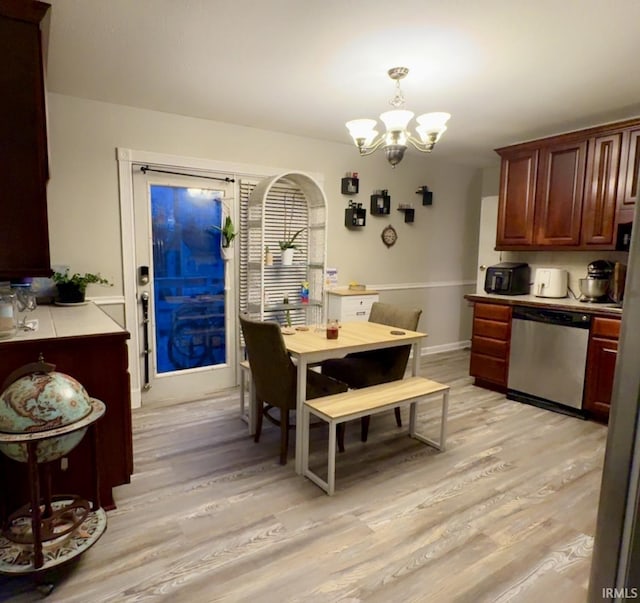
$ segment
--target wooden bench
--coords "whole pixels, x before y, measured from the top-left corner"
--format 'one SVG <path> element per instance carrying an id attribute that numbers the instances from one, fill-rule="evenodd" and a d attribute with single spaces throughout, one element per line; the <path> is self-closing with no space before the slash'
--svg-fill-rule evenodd
<path id="1" fill-rule="evenodd" d="M 410 418 L 409 435 L 442 451 L 446 448 L 446 425 L 448 408 L 449 386 L 421 377 L 411 377 L 400 380 L 306 401 L 304 405 L 301 424 L 303 449 L 302 466 L 302 474 L 318 485 L 330 495 L 335 492 L 336 426 L 343 422 L 374 414 L 400 406 L 410 406 Z M 329 424 L 328 460 L 327 482 L 309 469 L 309 427 L 311 413 Z M 419 400 L 432 398 L 440 394 L 442 401 L 442 409 L 439 442 L 416 433 L 417 404 Z"/>

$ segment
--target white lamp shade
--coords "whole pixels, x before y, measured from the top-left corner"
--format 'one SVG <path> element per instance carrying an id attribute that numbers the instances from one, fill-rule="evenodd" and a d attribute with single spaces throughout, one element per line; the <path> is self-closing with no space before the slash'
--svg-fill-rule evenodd
<path id="1" fill-rule="evenodd" d="M 377 123 L 376 120 L 370 119 L 356 119 L 347 122 L 345 124 L 348 129 L 350 134 L 355 142 L 359 139 L 364 139 L 367 144 L 377 136 L 375 129 Z"/>
<path id="2" fill-rule="evenodd" d="M 419 125 L 416 129 L 419 133 L 422 131 L 429 133 L 434 132 L 443 132 L 446 128 L 446 122 L 450 119 L 451 115 L 445 112 L 433 112 L 431 113 L 423 114 L 417 117 L 416 120 Z"/>
<path id="3" fill-rule="evenodd" d="M 404 110 L 392 110 L 381 114 L 380 118 L 384 123 L 387 131 L 397 131 L 406 129 L 408 122 L 413 118 L 414 114 L 412 111 Z"/>

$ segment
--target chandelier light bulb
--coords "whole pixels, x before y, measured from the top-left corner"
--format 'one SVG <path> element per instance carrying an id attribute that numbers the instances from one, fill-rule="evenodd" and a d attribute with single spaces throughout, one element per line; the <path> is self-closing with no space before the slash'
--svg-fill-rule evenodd
<path id="1" fill-rule="evenodd" d="M 383 148 L 388 161 L 394 168 L 402 159 L 408 143 L 421 152 L 430 152 L 446 130 L 446 124 L 451 115 L 445 112 L 434 112 L 422 114 L 415 118 L 418 125 L 414 128 L 418 136 L 414 136 L 409 132 L 408 125 L 414 116 L 413 112 L 402 108 L 405 101 L 400 85 L 400 80 L 406 76 L 409 70 L 404 67 L 395 67 L 388 71 L 389 77 L 396 82 L 396 92 L 390 103 L 395 109 L 381 113 L 380 119 L 385 125 L 386 132 L 382 135 L 378 135 L 376 129 L 377 122 L 373 119 L 358 119 L 347 122 L 346 126 L 362 156 L 371 154 L 379 148 Z"/>

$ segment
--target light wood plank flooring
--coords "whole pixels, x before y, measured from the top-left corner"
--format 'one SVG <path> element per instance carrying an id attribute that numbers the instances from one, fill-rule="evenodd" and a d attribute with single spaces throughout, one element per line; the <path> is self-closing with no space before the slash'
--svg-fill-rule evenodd
<path id="1" fill-rule="evenodd" d="M 422 358 L 422 375 L 451 385 L 448 450 L 442 454 L 404 435 L 395 425 L 393 413 L 372 417 L 368 444 L 359 442 L 359 424 L 347 425 L 346 453 L 338 455 L 336 495 L 330 498 L 309 481 L 294 474 L 292 461 L 285 467 L 278 465 L 278 429 L 266 422 L 262 442 L 254 445 L 238 415 L 238 390 L 226 392 L 211 400 L 138 410 L 134 414 L 135 473 L 130 484 L 116 490 L 117 510 L 108 513 L 108 532 L 76 563 L 47 577 L 57 583 L 48 601 L 72 603 L 159 601 L 184 602 L 404 602 L 538 602 L 545 599 L 566 603 L 585 602 L 607 427 L 506 400 L 505 396 L 472 386 L 468 373 L 469 352 L 459 351 Z M 18 602 L 39 600 L 29 579 L 0 577 L 0 601 Z M 325 461 L 326 428 L 312 429 L 313 455 L 318 469 Z M 438 402 L 430 409 L 425 404 L 420 419 L 437 425 Z"/>

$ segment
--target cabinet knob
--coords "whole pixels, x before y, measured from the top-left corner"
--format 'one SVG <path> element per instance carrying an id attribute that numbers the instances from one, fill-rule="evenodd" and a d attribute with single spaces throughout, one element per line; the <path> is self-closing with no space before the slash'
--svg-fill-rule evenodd
<path id="1" fill-rule="evenodd" d="M 479 266 L 479 270 L 481 271 L 485 271 L 487 267 L 487 266 L 483 264 Z"/>

